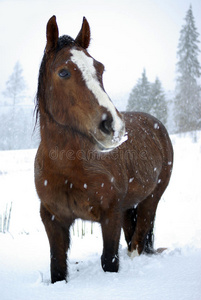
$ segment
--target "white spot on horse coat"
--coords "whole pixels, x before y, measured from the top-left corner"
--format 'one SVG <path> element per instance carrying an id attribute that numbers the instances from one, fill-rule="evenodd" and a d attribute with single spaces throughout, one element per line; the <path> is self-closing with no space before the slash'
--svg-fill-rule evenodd
<path id="1" fill-rule="evenodd" d="M 48 182 L 46 179 L 44 182 L 44 186 L 47 186 Z"/>
<path id="2" fill-rule="evenodd" d="M 117 140 L 119 136 L 119 132 L 122 130 L 123 124 L 122 120 L 119 117 L 113 104 L 110 100 L 108 96 L 105 92 L 101 86 L 99 82 L 96 74 L 96 70 L 93 63 L 94 62 L 93 58 L 88 56 L 82 51 L 77 50 L 72 48 L 71 53 L 72 55 L 71 60 L 80 70 L 82 74 L 83 79 L 84 79 L 89 90 L 93 93 L 97 100 L 99 104 L 100 105 L 106 108 L 111 114 L 113 118 L 114 139 Z"/>
<path id="3" fill-rule="evenodd" d="M 87 188 L 87 184 L 85 182 L 84 187 L 86 190 Z"/>
<path id="4" fill-rule="evenodd" d="M 158 123 L 155 123 L 154 125 L 154 129 L 159 129 L 160 128 Z"/>

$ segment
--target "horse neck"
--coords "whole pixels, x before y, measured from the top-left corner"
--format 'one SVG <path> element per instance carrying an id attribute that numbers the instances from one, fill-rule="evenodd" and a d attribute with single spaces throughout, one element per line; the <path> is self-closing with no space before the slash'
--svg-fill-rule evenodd
<path id="1" fill-rule="evenodd" d="M 41 114 L 40 117 L 40 126 L 41 142 L 46 150 L 47 151 L 52 151 L 52 149 L 56 149 L 61 152 L 60 153 L 69 151 L 69 153 L 76 153 L 82 149 L 81 144 L 82 144 L 84 139 L 85 146 L 87 143 L 88 147 L 90 147 L 90 143 L 87 138 L 82 136 L 77 132 L 71 128 L 62 126 L 53 121 L 47 114 Z"/>

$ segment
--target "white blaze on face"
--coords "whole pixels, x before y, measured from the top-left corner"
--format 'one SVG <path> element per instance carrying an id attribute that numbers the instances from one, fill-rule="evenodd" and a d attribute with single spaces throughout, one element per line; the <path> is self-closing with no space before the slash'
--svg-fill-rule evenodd
<path id="1" fill-rule="evenodd" d="M 96 70 L 93 63 L 93 58 L 92 58 L 88 56 L 82 51 L 72 49 L 71 52 L 72 55 L 71 60 L 74 64 L 76 64 L 79 69 L 81 72 L 87 86 L 89 90 L 93 93 L 97 100 L 99 104 L 100 105 L 106 108 L 111 114 L 113 118 L 113 123 L 114 137 L 114 141 L 117 142 L 120 138 L 121 140 L 123 136 L 119 137 L 121 131 L 123 127 L 123 123 L 119 116 L 118 115 L 115 108 L 113 104 L 110 100 L 108 96 L 104 91 L 101 86 L 97 78 L 96 71 Z"/>

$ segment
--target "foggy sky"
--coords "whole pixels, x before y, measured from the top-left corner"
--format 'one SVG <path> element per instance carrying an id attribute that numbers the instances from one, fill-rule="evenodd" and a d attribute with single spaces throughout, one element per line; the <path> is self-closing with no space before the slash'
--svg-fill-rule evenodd
<path id="1" fill-rule="evenodd" d="M 181 27 L 184 23 L 184 18 L 191 2 L 196 26 L 201 35 L 201 0 L 195 0 L 129 0 L 119 1 L 115 0 L 87 1 L 76 0 L 72 1 L 66 0 L 20 0 L 0 0 L 0 28 L 1 32 L 0 47 L 0 101 L 3 97 L 2 92 L 5 88 L 5 84 L 13 70 L 15 63 L 19 60 L 23 69 L 23 73 L 29 89 L 29 95 L 33 98 L 36 92 L 38 72 L 46 41 L 46 25 L 49 18 L 54 14 L 57 18 L 60 35 L 67 34 L 75 38 L 81 27 L 83 15 L 85 16 L 90 24 L 92 37 L 89 53 L 96 59 L 100 61 L 105 65 L 104 84 L 106 91 L 114 102 L 122 98 L 126 98 L 145 68 L 147 72 L 148 79 L 153 82 L 158 75 L 165 90 L 173 90 L 175 86 L 175 65 L 177 61 L 176 54 Z"/>

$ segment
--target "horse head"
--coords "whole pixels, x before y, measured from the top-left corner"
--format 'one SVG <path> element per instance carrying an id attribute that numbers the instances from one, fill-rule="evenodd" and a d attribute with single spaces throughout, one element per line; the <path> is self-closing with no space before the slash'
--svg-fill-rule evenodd
<path id="1" fill-rule="evenodd" d="M 95 145 L 96 149 L 103 151 L 109 151 L 117 147 L 127 139 L 125 132 L 125 124 L 122 116 L 117 110 L 104 90 L 102 78 L 104 70 L 103 64 L 97 61 L 88 53 L 87 49 L 90 43 L 90 28 L 87 20 L 83 18 L 82 27 L 75 40 L 65 35 L 60 37 L 55 15 L 47 22 L 47 40 L 44 57 L 42 61 L 39 78 L 38 92 L 37 96 L 39 109 L 40 114 L 45 113 L 55 122 L 59 125 L 75 131 L 85 136 Z"/>

